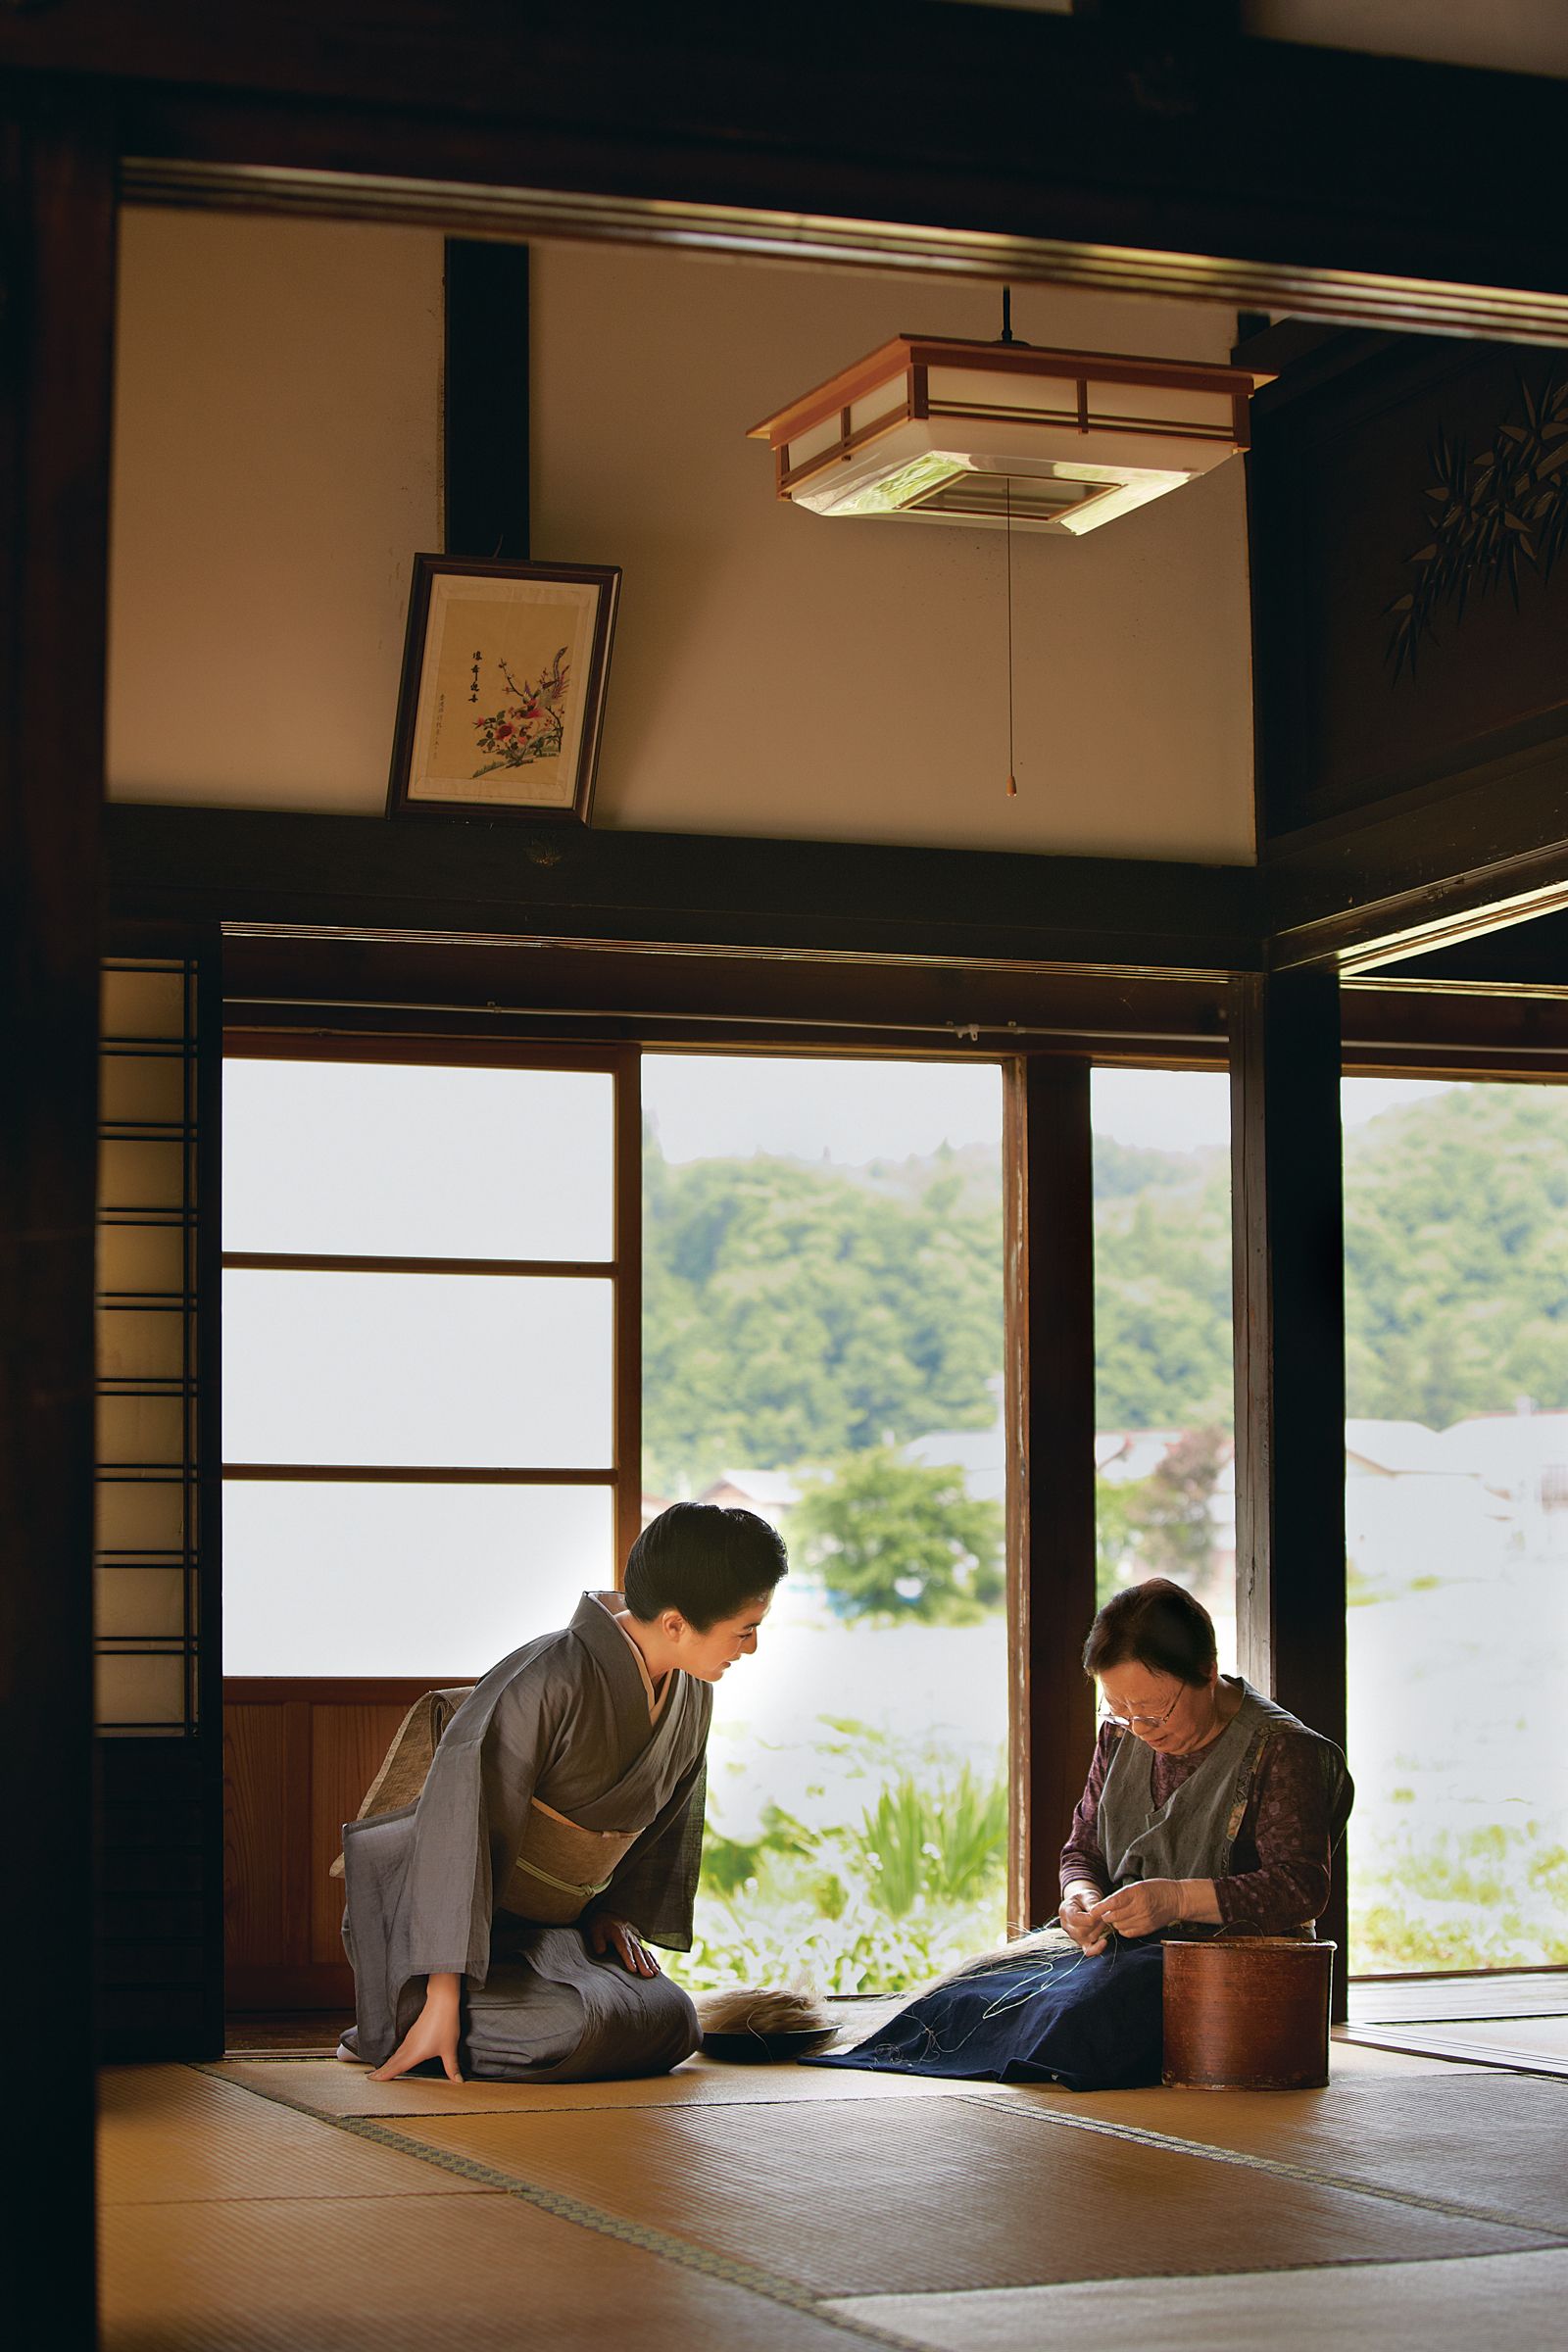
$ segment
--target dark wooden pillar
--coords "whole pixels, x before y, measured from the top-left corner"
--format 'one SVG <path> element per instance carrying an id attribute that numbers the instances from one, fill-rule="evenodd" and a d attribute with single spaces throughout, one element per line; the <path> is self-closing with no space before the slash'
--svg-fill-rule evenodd
<path id="1" fill-rule="evenodd" d="M 529 261 L 527 246 L 451 239 L 445 244 L 444 445 L 444 547 L 450 557 L 478 562 L 526 562 L 530 548 Z"/>
<path id="2" fill-rule="evenodd" d="M 1239 1647 L 1244 1670 L 1255 1685 L 1341 1745 L 1346 1741 L 1345 1323 L 1339 983 L 1333 973 L 1302 971 L 1238 979 L 1232 986 L 1231 1024 Z M 1347 1956 L 1344 1854 L 1338 1860 L 1333 1909 L 1322 1927 L 1341 1946 L 1336 1996 L 1343 2005 Z"/>
<path id="3" fill-rule="evenodd" d="M 643 1142 L 641 1097 L 641 1054 L 630 1049 L 616 1058 L 614 1073 L 614 1339 L 615 1582 L 620 1585 L 628 1554 L 642 1527 Z"/>
<path id="4" fill-rule="evenodd" d="M 0 878 L 5 1063 L 0 1189 L 0 1680 L 9 1784 L 4 1865 L 13 1975 L 8 2078 L 26 2131 L 7 2208 L 16 2250 L 7 2280 L 7 2336 L 20 2345 L 94 2341 L 91 1599 L 94 1339 L 93 1298 L 99 958 L 98 905 L 115 220 L 111 128 L 91 95 L 17 79 L 0 92 Z"/>
<path id="5" fill-rule="evenodd" d="M 1009 1493 L 1013 1857 L 1011 1908 L 1015 1925 L 1037 1925 L 1054 1917 L 1059 1899 L 1057 1862 L 1094 1743 L 1094 1695 L 1079 1660 L 1095 1605 L 1096 1569 L 1094 1277 L 1090 1069 L 1087 1061 L 1035 1058 L 1016 1061 L 1006 1075 L 1004 1146 L 1008 1323 L 1007 1448 L 1015 1471 Z"/>

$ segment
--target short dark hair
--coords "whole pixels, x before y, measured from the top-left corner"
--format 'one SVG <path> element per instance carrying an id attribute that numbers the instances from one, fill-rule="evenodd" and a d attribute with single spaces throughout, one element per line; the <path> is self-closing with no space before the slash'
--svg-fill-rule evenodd
<path id="1" fill-rule="evenodd" d="M 1083 1649 L 1085 1673 L 1095 1677 L 1113 1667 L 1133 1661 L 1196 1686 L 1205 1683 L 1217 1660 L 1215 1631 L 1207 1611 L 1192 1594 L 1168 1579 L 1152 1577 L 1114 1595 L 1097 1614 Z"/>
<path id="2" fill-rule="evenodd" d="M 789 1566 L 783 1539 L 768 1522 L 746 1509 L 678 1501 L 651 1520 L 632 1545 L 625 1567 L 624 1592 L 631 1614 L 646 1624 L 667 1608 L 675 1608 L 697 1632 L 706 1632 L 721 1619 L 737 1614 L 747 1602 L 770 1593 Z"/>

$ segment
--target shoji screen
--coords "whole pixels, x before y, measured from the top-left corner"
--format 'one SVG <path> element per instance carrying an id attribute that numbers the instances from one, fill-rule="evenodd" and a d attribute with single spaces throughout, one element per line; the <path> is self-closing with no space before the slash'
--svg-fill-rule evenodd
<path id="1" fill-rule="evenodd" d="M 102 1807 L 99 1926 L 100 2024 L 109 2056 L 207 2054 L 221 2048 L 221 1732 L 217 1701 L 220 1511 L 205 1490 L 218 1462 L 207 1433 L 216 1426 L 218 1086 L 220 1034 L 215 980 L 193 957 L 109 961 L 103 977 L 98 1289 L 98 1456 L 95 1559 L 97 1699 Z"/>

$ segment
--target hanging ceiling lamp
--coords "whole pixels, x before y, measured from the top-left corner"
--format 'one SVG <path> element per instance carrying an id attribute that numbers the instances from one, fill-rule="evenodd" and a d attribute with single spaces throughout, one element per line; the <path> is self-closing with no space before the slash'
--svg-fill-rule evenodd
<path id="1" fill-rule="evenodd" d="M 767 439 L 775 454 L 778 497 L 823 514 L 900 517 L 1082 535 L 1210 469 L 1249 445 L 1248 398 L 1269 375 L 1231 367 L 1041 349 L 1011 339 L 1006 325 L 999 343 L 901 335 L 753 428 L 749 437 Z"/>

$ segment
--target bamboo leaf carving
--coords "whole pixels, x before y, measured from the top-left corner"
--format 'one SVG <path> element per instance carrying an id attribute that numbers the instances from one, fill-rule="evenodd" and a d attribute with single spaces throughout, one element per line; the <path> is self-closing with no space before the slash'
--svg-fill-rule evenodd
<path id="1" fill-rule="evenodd" d="M 1422 496 L 1427 510 L 1421 544 L 1406 560 L 1414 583 L 1383 609 L 1391 624 L 1387 652 L 1396 686 L 1404 675 L 1414 678 L 1423 642 L 1437 643 L 1436 618 L 1446 608 L 1457 627 L 1472 598 L 1505 590 L 1517 611 L 1525 565 L 1546 582 L 1568 545 L 1568 373 L 1554 367 L 1539 393 L 1519 378 L 1517 387 L 1522 419 L 1499 421 L 1492 445 L 1473 457 L 1440 425 L 1429 451 L 1431 479 Z"/>

